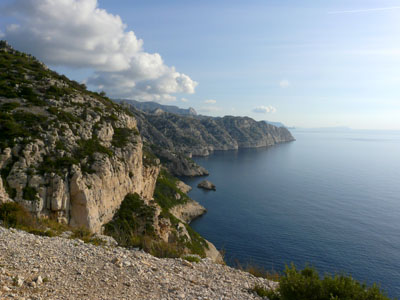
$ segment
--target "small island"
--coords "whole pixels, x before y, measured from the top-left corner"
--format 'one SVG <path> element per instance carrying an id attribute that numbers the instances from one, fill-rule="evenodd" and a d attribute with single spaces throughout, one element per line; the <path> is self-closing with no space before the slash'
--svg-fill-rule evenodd
<path id="1" fill-rule="evenodd" d="M 216 186 L 214 184 L 207 180 L 205 180 L 201 182 L 196 186 L 199 188 L 201 188 L 207 190 L 211 190 L 216 191 Z"/>

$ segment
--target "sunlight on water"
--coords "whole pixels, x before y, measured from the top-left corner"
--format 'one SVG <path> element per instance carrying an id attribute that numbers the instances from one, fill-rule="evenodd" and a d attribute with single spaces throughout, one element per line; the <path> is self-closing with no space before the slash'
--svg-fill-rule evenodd
<path id="1" fill-rule="evenodd" d="M 302 268 L 308 261 L 321 271 L 349 273 L 359 280 L 369 283 L 377 282 L 392 296 L 400 297 L 400 132 L 359 131 L 333 132 L 295 131 L 296 142 L 284 144 L 267 149 L 245 149 L 238 151 L 217 152 L 209 157 L 194 159 L 210 171 L 209 180 L 216 184 L 217 192 L 206 192 L 195 187 L 202 178 L 186 179 L 194 188 L 189 195 L 209 209 L 207 214 L 192 224 L 195 229 L 218 246 L 226 250 L 228 263 L 233 264 L 236 259 L 242 262 L 250 261 L 271 269 L 282 270 L 285 264 L 293 262 Z"/>

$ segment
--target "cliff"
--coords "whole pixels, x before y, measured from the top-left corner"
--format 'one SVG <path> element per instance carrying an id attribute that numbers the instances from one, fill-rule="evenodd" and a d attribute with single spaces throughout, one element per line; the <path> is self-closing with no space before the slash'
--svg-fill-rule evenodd
<path id="1" fill-rule="evenodd" d="M 98 233 L 106 229 L 122 242 L 121 234 L 129 234 L 129 245 L 144 246 L 145 238 L 152 241 L 149 251 L 162 242 L 173 245 L 179 255 L 183 253 L 196 253 L 204 257 L 209 249 L 207 242 L 191 229 L 184 220 L 177 219 L 168 211 L 176 205 L 184 206 L 192 200 L 176 186 L 176 180 L 164 171 L 159 175 L 162 167 L 158 158 L 144 145 L 133 114 L 104 96 L 86 90 L 85 86 L 49 70 L 46 66 L 29 55 L 16 51 L 2 41 L 0 49 L 0 203 L 13 202 L 21 204 L 33 215 L 39 218 L 53 219 L 73 227 L 84 227 Z M 130 227 L 124 231 L 118 226 L 127 220 L 126 210 L 130 212 Z"/>
<path id="2" fill-rule="evenodd" d="M 138 126 L 143 137 L 148 143 L 153 145 L 153 150 L 176 175 L 181 175 L 192 176 L 206 174 L 203 170 L 188 158 L 195 156 L 206 156 L 216 150 L 235 150 L 241 148 L 246 148 L 267 147 L 295 140 L 287 128 L 274 126 L 263 121 L 258 122 L 248 117 L 240 117 L 226 116 L 221 118 L 217 118 L 204 116 L 187 116 L 163 112 L 159 112 L 151 113 L 138 110 L 133 106 L 124 103 L 126 108 L 129 108 L 136 118 L 138 122 Z"/>
<path id="3" fill-rule="evenodd" d="M 132 106 L 139 110 L 146 112 L 153 113 L 167 112 L 180 115 L 189 115 L 193 116 L 197 115 L 197 113 L 195 109 L 191 107 L 187 109 L 180 108 L 176 106 L 170 105 L 163 105 L 155 102 L 149 101 L 142 102 L 140 101 L 132 100 L 120 99 L 116 99 L 114 100 L 118 103 L 124 103 Z"/>

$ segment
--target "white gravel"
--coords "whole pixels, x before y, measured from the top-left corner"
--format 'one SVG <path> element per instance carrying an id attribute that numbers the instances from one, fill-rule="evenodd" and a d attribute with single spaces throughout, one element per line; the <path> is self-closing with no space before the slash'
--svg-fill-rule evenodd
<path id="1" fill-rule="evenodd" d="M 248 291 L 257 284 L 266 287 L 275 287 L 277 283 L 264 279 L 257 278 L 247 273 L 222 265 L 212 263 L 209 259 L 204 259 L 198 263 L 190 263 L 181 259 L 159 259 L 141 251 L 135 251 L 117 247 L 103 247 L 86 244 L 79 240 L 72 240 L 58 237 L 52 238 L 35 236 L 18 230 L 0 227 L 0 299 L 47 299 L 161 299 L 194 299 L 198 300 L 231 299 L 259 299 L 261 298 Z"/>

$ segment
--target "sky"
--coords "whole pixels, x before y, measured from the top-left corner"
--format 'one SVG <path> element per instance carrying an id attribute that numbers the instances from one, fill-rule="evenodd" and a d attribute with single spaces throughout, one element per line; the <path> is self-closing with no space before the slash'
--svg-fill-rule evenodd
<path id="1" fill-rule="evenodd" d="M 88 85 L 90 89 L 106 92 L 110 97 L 152 101 L 183 107 L 193 107 L 201 114 L 216 116 L 230 115 L 249 116 L 257 120 L 281 121 L 287 126 L 304 127 L 324 127 L 345 126 L 357 129 L 400 129 L 400 1 L 388 0 L 246 0 L 204 0 L 200 1 L 182 0 L 56 0 L 0 0 L 0 36 L 17 49 L 31 53 L 59 72 Z"/>

